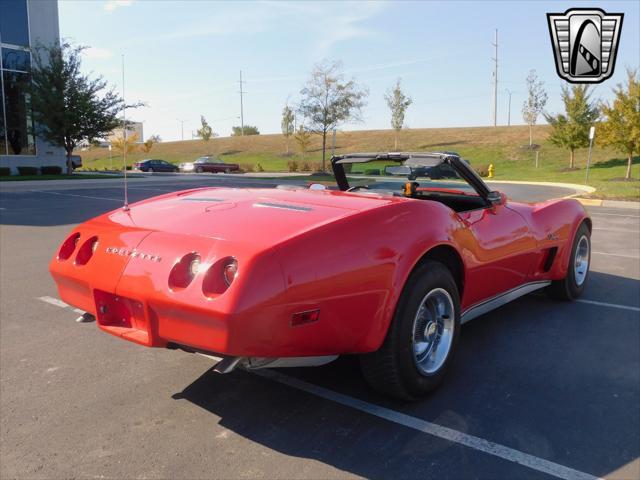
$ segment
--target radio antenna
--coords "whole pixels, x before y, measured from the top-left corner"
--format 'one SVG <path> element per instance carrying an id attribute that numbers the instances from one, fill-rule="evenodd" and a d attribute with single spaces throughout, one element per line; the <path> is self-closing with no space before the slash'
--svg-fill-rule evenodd
<path id="1" fill-rule="evenodd" d="M 129 211 L 128 196 L 127 173 L 126 155 L 127 151 L 127 137 L 126 114 L 125 91 L 125 86 L 124 81 L 125 77 L 124 62 L 124 54 L 122 54 L 122 86 L 123 118 L 123 156 L 124 178 L 124 200 L 123 211 Z"/>

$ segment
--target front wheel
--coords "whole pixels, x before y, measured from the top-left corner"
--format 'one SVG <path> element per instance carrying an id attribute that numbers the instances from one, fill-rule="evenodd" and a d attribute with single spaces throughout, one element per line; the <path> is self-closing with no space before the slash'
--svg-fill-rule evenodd
<path id="1" fill-rule="evenodd" d="M 201 167 L 197 167 L 196 169 L 196 173 L 203 173 L 203 168 Z"/>
<path id="2" fill-rule="evenodd" d="M 550 296 L 557 299 L 564 300 L 574 300 L 581 296 L 587 284 L 590 264 L 591 246 L 591 232 L 585 223 L 582 223 L 576 233 L 572 247 L 567 274 L 564 279 L 555 281 L 549 286 L 547 290 Z"/>
<path id="3" fill-rule="evenodd" d="M 460 301 L 458 289 L 451 273 L 443 264 L 433 261 L 427 261 L 416 269 L 408 281 L 402 294 L 385 340 L 379 350 L 360 357 L 362 370 L 366 380 L 374 388 L 384 394 L 401 399 L 412 400 L 420 398 L 440 385 L 452 361 L 457 345 L 460 328 Z"/>

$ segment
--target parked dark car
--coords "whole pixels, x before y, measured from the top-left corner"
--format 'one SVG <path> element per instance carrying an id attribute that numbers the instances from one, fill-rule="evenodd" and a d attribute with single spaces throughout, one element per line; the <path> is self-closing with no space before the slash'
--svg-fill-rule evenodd
<path id="1" fill-rule="evenodd" d="M 143 160 L 134 164 L 134 169 L 139 170 L 145 172 L 178 172 L 179 168 L 175 165 L 163 160 L 157 159 L 146 159 L 148 160 Z"/>
<path id="2" fill-rule="evenodd" d="M 226 163 L 222 160 L 213 156 L 204 156 L 197 158 L 194 162 L 182 163 L 180 165 L 180 170 L 184 172 L 192 172 L 201 173 L 205 172 L 218 173 L 229 173 L 240 170 L 239 164 Z"/>

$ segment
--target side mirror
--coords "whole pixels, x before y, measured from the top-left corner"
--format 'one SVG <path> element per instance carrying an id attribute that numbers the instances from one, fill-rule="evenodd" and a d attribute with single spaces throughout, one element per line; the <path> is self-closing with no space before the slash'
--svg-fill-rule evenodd
<path id="1" fill-rule="evenodd" d="M 317 183 L 313 183 L 309 185 L 309 190 L 326 190 L 326 186 L 322 184 Z"/>
<path id="2" fill-rule="evenodd" d="M 498 205 L 502 205 L 507 202 L 506 201 L 506 195 L 500 192 L 496 191 L 490 191 L 487 197 L 487 200 L 494 206 Z"/>

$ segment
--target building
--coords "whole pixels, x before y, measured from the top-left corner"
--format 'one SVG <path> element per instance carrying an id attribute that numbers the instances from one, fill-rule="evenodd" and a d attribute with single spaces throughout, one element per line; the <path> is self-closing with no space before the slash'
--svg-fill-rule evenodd
<path id="1" fill-rule="evenodd" d="M 27 107 L 28 99 L 26 89 L 28 84 L 31 65 L 31 48 L 37 44 L 51 45 L 59 42 L 58 6 L 56 0 L 0 0 L 0 44 L 1 48 L 0 63 L 1 80 L 0 125 L 0 167 L 10 167 L 15 174 L 17 166 L 29 166 L 58 165 L 64 168 L 65 162 L 65 152 L 63 148 L 53 146 L 36 137 L 32 116 Z"/>

